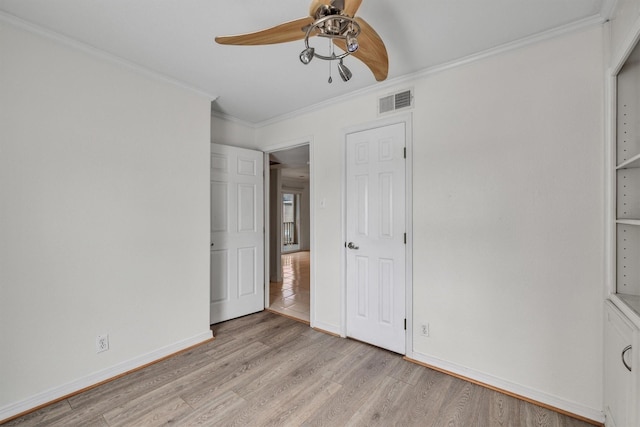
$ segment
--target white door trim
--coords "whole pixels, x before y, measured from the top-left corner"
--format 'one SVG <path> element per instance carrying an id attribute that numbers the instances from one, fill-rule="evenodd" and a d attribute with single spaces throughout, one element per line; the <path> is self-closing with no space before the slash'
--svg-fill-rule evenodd
<path id="1" fill-rule="evenodd" d="M 410 354 L 413 348 L 413 324 L 412 320 L 413 282 L 413 220 L 412 187 L 413 177 L 412 158 L 413 160 L 412 113 L 404 113 L 387 118 L 345 128 L 341 130 L 341 138 L 343 142 L 341 199 L 342 203 L 342 218 L 341 225 L 342 241 L 346 243 L 346 220 L 347 216 L 346 207 L 346 185 L 347 181 L 346 164 L 346 142 L 348 134 L 374 129 L 404 122 L 405 126 L 406 161 L 405 166 L 405 215 L 407 239 L 405 256 L 405 311 L 407 326 L 405 333 L 405 354 Z M 341 259 L 341 321 L 340 334 L 343 338 L 347 336 L 347 307 L 346 300 L 347 296 L 346 279 L 346 250 L 343 245 L 343 255 Z"/>
<path id="2" fill-rule="evenodd" d="M 316 299 L 315 294 L 316 290 L 315 281 L 315 256 L 316 252 L 315 247 L 315 224 L 314 211 L 315 189 L 314 152 L 313 148 L 314 140 L 313 136 L 307 136 L 261 148 L 265 154 L 264 158 L 265 166 L 264 191 L 265 217 L 265 308 L 268 308 L 270 304 L 269 297 L 269 272 L 270 250 L 269 246 L 270 238 L 270 221 L 269 214 L 270 208 L 269 191 L 270 185 L 269 162 L 269 153 L 305 145 L 309 145 L 309 183 L 310 239 L 309 243 L 310 251 L 310 326 L 314 328 L 316 323 L 315 316 L 315 303 Z"/>

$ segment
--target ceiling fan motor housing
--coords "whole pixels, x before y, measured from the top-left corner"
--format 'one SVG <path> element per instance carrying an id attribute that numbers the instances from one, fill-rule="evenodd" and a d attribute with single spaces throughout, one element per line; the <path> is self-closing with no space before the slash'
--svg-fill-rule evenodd
<path id="1" fill-rule="evenodd" d="M 313 16 L 316 20 L 323 17 L 333 15 L 340 15 L 342 14 L 342 10 L 335 7 L 336 6 L 328 5 L 320 5 Z"/>

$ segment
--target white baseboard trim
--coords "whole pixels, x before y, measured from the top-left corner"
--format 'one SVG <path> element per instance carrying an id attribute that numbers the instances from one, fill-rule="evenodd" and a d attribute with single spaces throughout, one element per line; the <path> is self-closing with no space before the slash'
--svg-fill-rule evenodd
<path id="1" fill-rule="evenodd" d="M 552 409 L 560 410 L 568 415 L 575 415 L 582 418 L 600 423 L 604 423 L 605 420 L 604 413 L 600 410 L 592 408 L 552 395 L 481 372 L 469 368 L 416 352 L 409 352 L 406 357 L 421 363 L 466 379 L 488 386 L 516 397 L 520 397 L 533 403 L 539 403 Z"/>
<path id="2" fill-rule="evenodd" d="M 96 385 L 165 358 L 174 354 L 212 339 L 213 333 L 209 331 L 177 342 L 110 367 L 54 388 L 42 392 L 20 401 L 15 402 L 0 408 L 0 424 L 10 418 L 38 407 L 42 406 Z"/>
<path id="3" fill-rule="evenodd" d="M 312 328 L 338 336 L 342 336 L 340 331 L 340 327 L 338 326 L 322 322 L 314 321 L 311 325 Z"/>

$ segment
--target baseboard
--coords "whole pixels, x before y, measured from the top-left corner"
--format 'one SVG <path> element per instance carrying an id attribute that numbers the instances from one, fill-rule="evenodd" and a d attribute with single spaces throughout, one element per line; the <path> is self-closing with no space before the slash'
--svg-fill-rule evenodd
<path id="1" fill-rule="evenodd" d="M 549 409 L 594 425 L 603 426 L 605 421 L 603 412 L 596 409 L 591 408 L 530 388 L 462 366 L 416 352 L 410 352 L 404 359 L 479 385 L 508 395 Z"/>
<path id="2" fill-rule="evenodd" d="M 126 361 L 54 388 L 45 391 L 25 399 L 0 408 L 0 424 L 16 417 L 64 399 L 83 391 L 117 378 L 167 358 L 213 339 L 212 331 L 208 331 L 190 338 L 180 341 Z"/>
<path id="3" fill-rule="evenodd" d="M 311 324 L 312 328 L 325 333 L 339 337 L 343 337 L 340 332 L 340 328 L 338 326 L 316 321 Z"/>

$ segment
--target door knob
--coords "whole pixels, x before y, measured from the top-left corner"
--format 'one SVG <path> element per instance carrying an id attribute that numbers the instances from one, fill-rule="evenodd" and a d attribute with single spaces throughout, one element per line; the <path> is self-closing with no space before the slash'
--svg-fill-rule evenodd
<path id="1" fill-rule="evenodd" d="M 347 246 L 349 249 L 358 250 L 359 248 L 359 246 L 356 246 L 353 242 L 349 242 Z"/>

